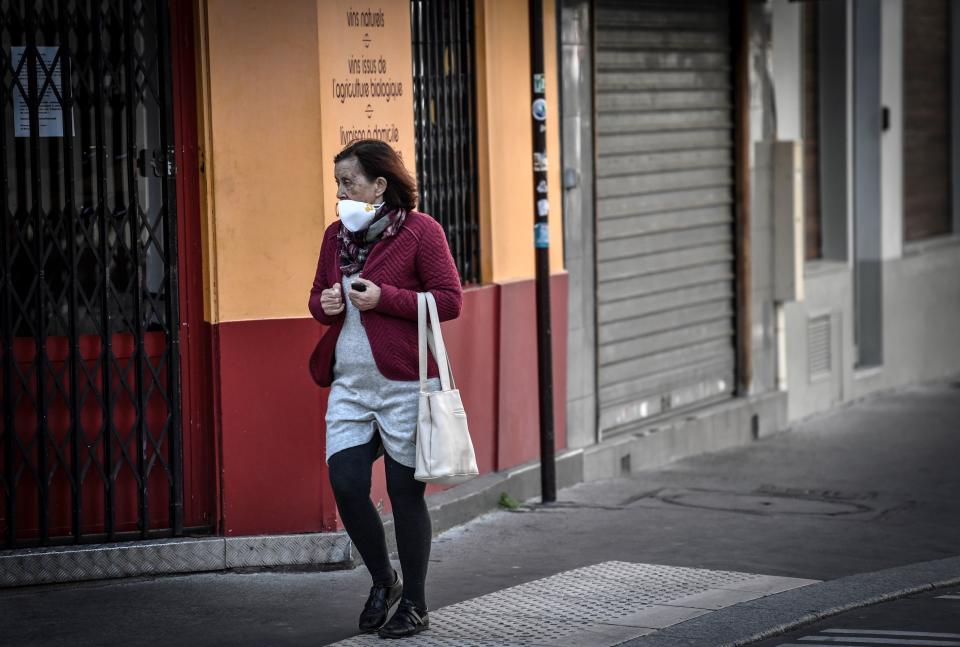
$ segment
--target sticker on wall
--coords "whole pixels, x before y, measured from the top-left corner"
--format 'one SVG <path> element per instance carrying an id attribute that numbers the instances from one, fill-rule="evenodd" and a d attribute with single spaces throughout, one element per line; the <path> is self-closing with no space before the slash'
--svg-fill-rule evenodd
<path id="1" fill-rule="evenodd" d="M 534 226 L 535 242 L 535 248 L 542 249 L 549 248 L 549 232 L 547 223 L 536 223 Z"/>
<path id="2" fill-rule="evenodd" d="M 534 101 L 532 107 L 532 113 L 534 118 L 538 121 L 544 121 L 546 118 L 546 110 L 547 108 L 545 99 L 539 98 Z"/>
<path id="3" fill-rule="evenodd" d="M 549 203 L 547 199 L 541 199 L 537 201 L 537 212 L 539 217 L 546 217 L 549 212 Z"/>
<path id="4" fill-rule="evenodd" d="M 536 192 L 540 194 L 546 194 L 548 191 L 548 185 L 546 180 L 540 180 L 536 187 Z"/>
<path id="5" fill-rule="evenodd" d="M 533 92 L 541 94 L 545 92 L 545 74 L 535 74 L 533 77 Z"/>
<path id="6" fill-rule="evenodd" d="M 536 172 L 547 171 L 547 159 L 546 154 L 537 152 L 533 153 L 533 170 Z"/>

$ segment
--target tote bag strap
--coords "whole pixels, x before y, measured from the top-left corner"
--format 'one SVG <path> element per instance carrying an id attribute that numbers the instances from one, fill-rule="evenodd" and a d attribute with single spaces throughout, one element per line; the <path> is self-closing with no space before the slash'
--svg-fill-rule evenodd
<path id="1" fill-rule="evenodd" d="M 418 309 L 418 344 L 419 366 L 420 392 L 425 392 L 427 384 L 428 363 L 427 356 L 427 313 L 426 298 L 424 293 L 417 293 Z"/>
<path id="2" fill-rule="evenodd" d="M 425 297 L 429 312 L 430 320 L 430 327 L 433 332 L 431 349 L 438 364 L 441 383 L 441 388 L 446 391 L 456 388 L 452 370 L 449 360 L 442 334 L 438 312 L 434 296 L 431 292 L 426 292 Z"/>
<path id="3" fill-rule="evenodd" d="M 433 353 L 438 365 L 442 390 L 449 390 L 456 387 L 449 361 L 443 340 L 435 300 L 431 293 L 418 293 L 418 344 L 420 388 L 421 392 L 427 391 L 428 357 L 428 350 Z M 428 323 L 428 309 L 430 321 Z"/>

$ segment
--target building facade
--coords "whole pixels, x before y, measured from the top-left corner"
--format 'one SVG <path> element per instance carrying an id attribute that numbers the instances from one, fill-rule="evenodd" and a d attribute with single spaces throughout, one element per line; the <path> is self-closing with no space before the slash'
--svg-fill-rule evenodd
<path id="1" fill-rule="evenodd" d="M 585 475 L 608 476 L 702 451 L 744 442 L 787 427 L 790 422 L 875 391 L 956 374 L 960 357 L 951 333 L 960 323 L 960 291 L 954 280 L 960 255 L 955 175 L 960 165 L 956 7 L 940 0 L 870 0 L 851 2 L 631 2 L 570 0 L 561 4 L 565 259 L 570 278 L 568 417 L 570 446 L 585 448 Z"/>
<path id="2" fill-rule="evenodd" d="M 336 217 L 332 157 L 355 136 L 379 137 L 397 148 L 417 178 L 423 207 L 443 224 L 465 286 L 463 315 L 443 328 L 467 410 L 481 473 L 504 472 L 539 456 L 533 222 L 528 3 L 505 0 L 389 0 L 365 8 L 337 0 L 75 0 L 0 1 L 0 107 L 4 192 L 0 473 L 0 557 L 20 560 L 16 583 L 32 582 L 30 558 L 82 545 L 212 537 L 238 540 L 222 567 L 257 564 L 268 537 L 323 537 L 340 529 L 324 465 L 325 391 L 312 384 L 305 364 L 323 330 L 305 306 L 323 231 Z M 556 447 L 578 458 L 579 479 L 614 477 L 689 454 L 749 442 L 817 412 L 872 392 L 960 372 L 960 281 L 960 80 L 960 13 L 946 0 L 741 1 L 561 0 L 545 3 L 548 179 Z M 373 496 L 388 510 L 383 478 L 377 469 Z M 307 549 L 295 561 L 324 561 Z"/>
<path id="3" fill-rule="evenodd" d="M 349 2 L 152 1 L 128 3 L 93 0 L 73 3 L 11 2 L 2 4 L 5 214 L 3 487 L 0 534 L 7 549 L 173 537 L 275 535 L 332 531 L 340 528 L 323 461 L 326 391 L 311 383 L 306 361 L 324 329 L 308 314 L 307 300 L 325 227 L 335 219 L 334 154 L 355 137 L 377 137 L 395 146 L 419 181 L 422 208 L 443 223 L 466 288 L 462 316 L 444 330 L 463 395 L 482 473 L 530 462 L 539 454 L 534 283 L 532 140 L 529 106 L 528 18 L 525 3 L 397 0 L 359 9 Z M 553 164 L 545 193 L 557 206 L 552 225 L 554 372 L 560 394 L 565 383 L 566 277 L 562 264 L 559 164 Z M 555 48 L 547 48 L 547 97 L 558 105 Z M 563 398 L 556 403 L 556 446 L 565 447 Z M 559 120 L 548 119 L 548 149 L 559 152 Z M 555 43 L 555 9 L 546 3 L 547 42 Z M 373 495 L 389 509 L 379 467 Z"/>

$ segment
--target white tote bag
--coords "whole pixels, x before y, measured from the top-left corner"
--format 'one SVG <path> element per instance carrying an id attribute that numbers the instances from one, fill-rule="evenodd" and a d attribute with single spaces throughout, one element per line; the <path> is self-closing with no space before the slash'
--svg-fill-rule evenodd
<path id="1" fill-rule="evenodd" d="M 478 474 L 475 454 L 459 392 L 456 388 L 442 336 L 435 299 L 431 293 L 418 293 L 418 334 L 420 387 L 416 445 L 417 453 L 415 479 L 428 483 L 455 484 L 468 480 Z M 433 353 L 439 368 L 441 391 L 427 392 L 428 346 Z"/>

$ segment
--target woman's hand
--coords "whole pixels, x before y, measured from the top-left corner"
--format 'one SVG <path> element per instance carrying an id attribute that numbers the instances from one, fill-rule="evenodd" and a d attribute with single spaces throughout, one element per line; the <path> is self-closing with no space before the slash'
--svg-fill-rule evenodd
<path id="1" fill-rule="evenodd" d="M 326 289 L 321 292 L 321 306 L 324 313 L 328 316 L 334 316 L 343 312 L 345 305 L 342 297 L 340 284 L 336 283 L 333 287 Z"/>
<path id="2" fill-rule="evenodd" d="M 374 309 L 379 304 L 381 290 L 377 285 L 363 278 L 356 278 L 353 282 L 361 283 L 367 286 L 365 291 L 359 291 L 351 289 L 348 296 L 350 300 L 357 309 L 361 311 L 366 311 Z"/>

